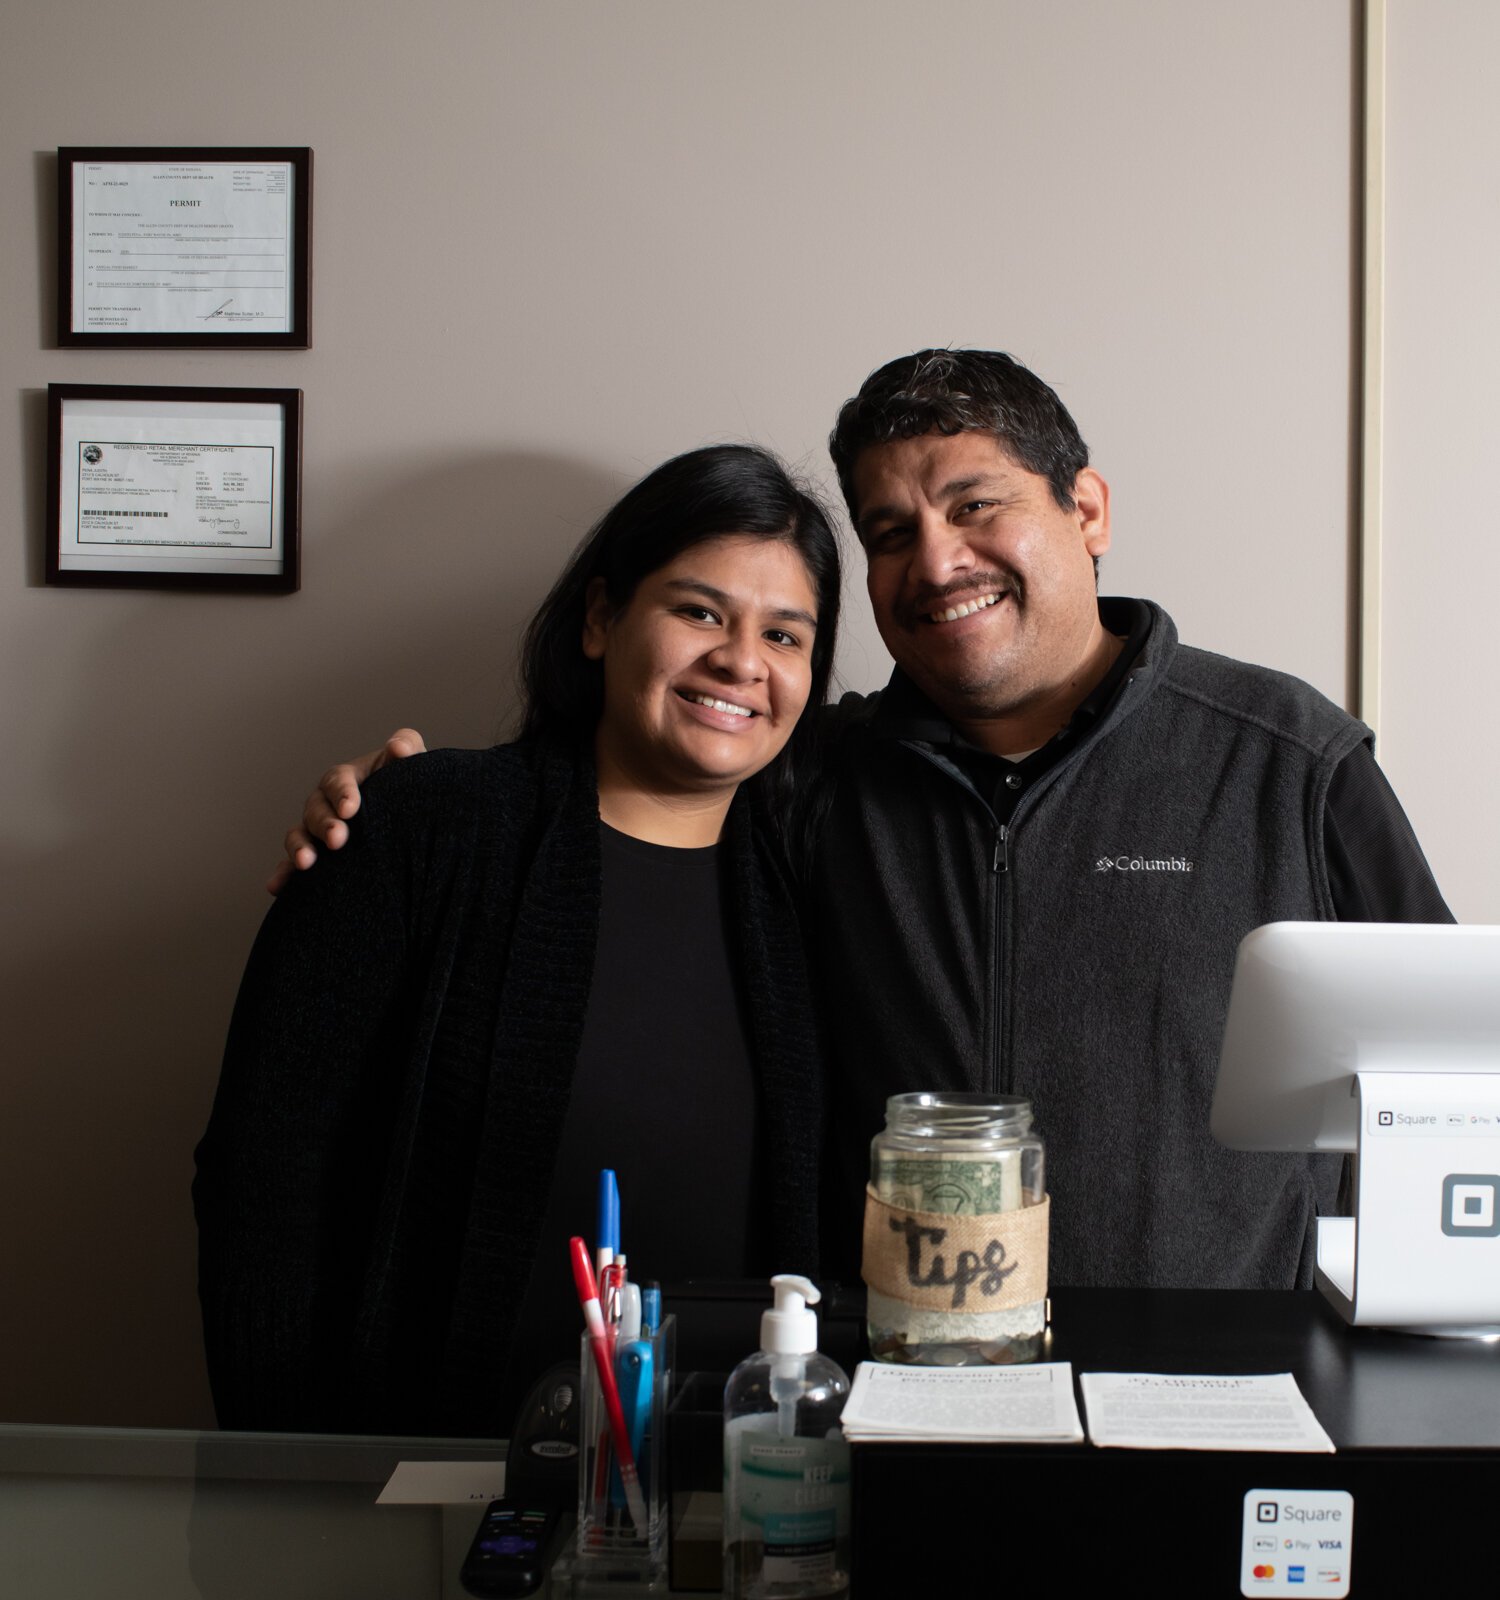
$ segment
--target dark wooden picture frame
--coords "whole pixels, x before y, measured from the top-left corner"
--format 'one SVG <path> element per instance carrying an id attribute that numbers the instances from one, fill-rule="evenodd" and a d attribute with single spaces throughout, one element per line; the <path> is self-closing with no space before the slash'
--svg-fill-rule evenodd
<path id="1" fill-rule="evenodd" d="M 311 267 L 312 149 L 305 147 L 62 147 L 58 151 L 58 236 L 57 341 L 60 346 L 135 348 L 225 348 L 304 349 L 311 347 Z M 74 174 L 79 165 L 92 163 L 173 166 L 238 165 L 286 165 L 291 171 L 291 236 L 290 329 L 257 332 L 214 320 L 225 308 L 211 309 L 200 317 L 205 326 L 197 330 L 135 328 L 116 330 L 74 327 L 75 241 Z"/>
<path id="2" fill-rule="evenodd" d="M 289 389 L 73 384 L 48 385 L 48 449 L 46 583 L 59 586 L 277 593 L 294 593 L 300 585 L 300 542 L 302 390 Z M 225 545 L 165 543 L 149 539 L 131 547 L 113 540 L 99 540 L 98 567 L 88 565 L 89 556 L 80 554 L 84 464 L 100 464 L 108 445 L 79 444 L 66 465 L 76 475 L 71 493 L 65 485 L 64 427 L 71 402 L 115 404 L 124 416 L 134 406 L 137 418 L 159 424 L 160 440 L 124 442 L 123 448 L 179 456 L 236 449 L 276 451 L 267 465 L 271 504 L 280 508 L 280 560 L 259 563 L 268 570 L 216 570 L 217 562 L 254 561 L 253 554 L 234 556 Z M 245 421 L 248 407 L 277 406 L 281 411 L 279 439 L 268 445 L 259 442 L 212 445 L 196 440 L 172 441 L 193 431 L 192 422 L 174 430 L 172 413 L 161 409 L 180 404 L 183 418 L 201 423 L 207 408 L 222 407 L 226 424 Z M 119 489 L 103 487 L 91 491 L 114 499 L 128 493 L 146 504 L 155 490 L 129 486 Z M 97 511 L 97 516 L 168 517 L 170 513 L 155 510 Z M 186 475 L 187 465 L 170 463 L 167 469 Z M 66 508 L 73 509 L 67 536 L 63 522 Z M 224 489 L 211 487 L 206 494 L 223 499 Z M 210 548 L 222 551 L 218 556 L 201 554 Z M 143 566 L 119 565 L 126 561 L 145 562 Z M 240 546 L 239 551 L 252 551 L 259 546 Z"/>

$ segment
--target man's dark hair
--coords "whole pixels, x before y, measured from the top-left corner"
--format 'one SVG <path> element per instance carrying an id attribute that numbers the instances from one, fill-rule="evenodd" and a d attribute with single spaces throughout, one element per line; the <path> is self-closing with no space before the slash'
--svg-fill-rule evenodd
<path id="1" fill-rule="evenodd" d="M 1072 418 L 1053 390 L 1028 369 L 1001 352 L 929 349 L 889 362 L 872 373 L 840 413 L 828 446 L 852 520 L 859 521 L 852 477 L 857 459 L 868 447 L 930 434 L 952 435 L 969 431 L 989 434 L 1025 469 L 1047 479 L 1056 503 L 1065 510 L 1073 509 L 1072 488 L 1078 473 L 1089 464 L 1088 450 Z"/>
<path id="2" fill-rule="evenodd" d="M 603 711 L 603 666 L 584 655 L 582 645 L 590 586 L 599 578 L 612 611 L 628 605 L 642 580 L 697 544 L 725 535 L 756 537 L 788 543 L 801 555 L 817 598 L 817 628 L 811 651 L 811 680 L 808 707 L 782 754 L 758 777 L 772 799 L 782 800 L 810 763 L 815 710 L 826 697 L 832 666 L 840 600 L 841 572 L 836 538 L 824 507 L 769 452 L 746 445 L 719 445 L 692 451 L 668 460 L 631 488 L 588 533 L 527 628 L 521 647 L 522 738 L 556 734 L 579 738 L 591 736 Z"/>

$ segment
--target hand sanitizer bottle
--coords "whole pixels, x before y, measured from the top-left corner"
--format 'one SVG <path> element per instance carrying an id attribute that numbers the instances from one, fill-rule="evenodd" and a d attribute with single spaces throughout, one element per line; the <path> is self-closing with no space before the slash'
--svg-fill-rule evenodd
<path id="1" fill-rule="evenodd" d="M 849 1459 L 839 1422 L 850 1384 L 841 1367 L 817 1351 L 817 1317 L 809 1307 L 821 1298 L 815 1286 L 804 1277 L 782 1275 L 771 1278 L 776 1301 L 761 1319 L 761 1349 L 734 1369 L 725 1391 L 724 1594 L 732 1600 L 810 1600 L 847 1594 L 850 1552 Z"/>

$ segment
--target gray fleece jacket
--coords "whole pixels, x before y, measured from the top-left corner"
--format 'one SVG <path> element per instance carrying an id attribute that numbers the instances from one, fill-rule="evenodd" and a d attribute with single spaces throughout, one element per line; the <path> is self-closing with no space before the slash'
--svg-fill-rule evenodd
<path id="1" fill-rule="evenodd" d="M 1371 732 L 1300 680 L 1179 645 L 1171 620 L 1156 607 L 1149 639 L 1096 728 L 1028 790 L 1005 828 L 950 755 L 952 731 L 899 673 L 884 695 L 843 704 L 834 755 L 835 786 L 815 865 L 809 917 L 830 1074 L 830 1177 L 824 1259 L 851 1276 L 869 1139 L 881 1126 L 886 1095 L 913 1089 L 981 1090 L 1029 1096 L 1048 1152 L 1052 1207 L 1051 1282 L 1070 1285 L 1285 1287 L 1311 1284 L 1313 1218 L 1336 1208 L 1339 1157 L 1230 1152 L 1213 1141 L 1208 1117 L 1236 949 L 1245 932 L 1268 921 L 1334 916 L 1323 846 L 1323 811 L 1333 770 Z"/>

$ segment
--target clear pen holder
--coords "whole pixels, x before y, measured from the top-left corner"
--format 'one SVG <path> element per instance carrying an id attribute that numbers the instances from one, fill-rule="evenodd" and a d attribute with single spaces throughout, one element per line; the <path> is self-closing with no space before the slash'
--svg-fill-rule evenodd
<path id="1" fill-rule="evenodd" d="M 582 1410 L 581 1415 L 578 1527 L 575 1551 L 554 1565 L 552 1592 L 582 1599 L 599 1586 L 599 1592 L 666 1593 L 668 1490 L 664 1449 L 667 1405 L 670 1396 L 675 1350 L 675 1317 L 667 1316 L 653 1337 L 639 1342 L 650 1350 L 651 1374 L 649 1400 L 644 1402 L 636 1467 L 647 1522 L 638 1529 L 629 1511 L 623 1484 L 615 1465 L 615 1452 L 591 1340 L 584 1334 L 580 1352 Z M 634 1354 L 623 1341 L 615 1350 L 614 1369 L 623 1400 L 629 1400 L 628 1354 Z M 627 1432 L 631 1425 L 631 1407 L 625 1404 Z"/>

